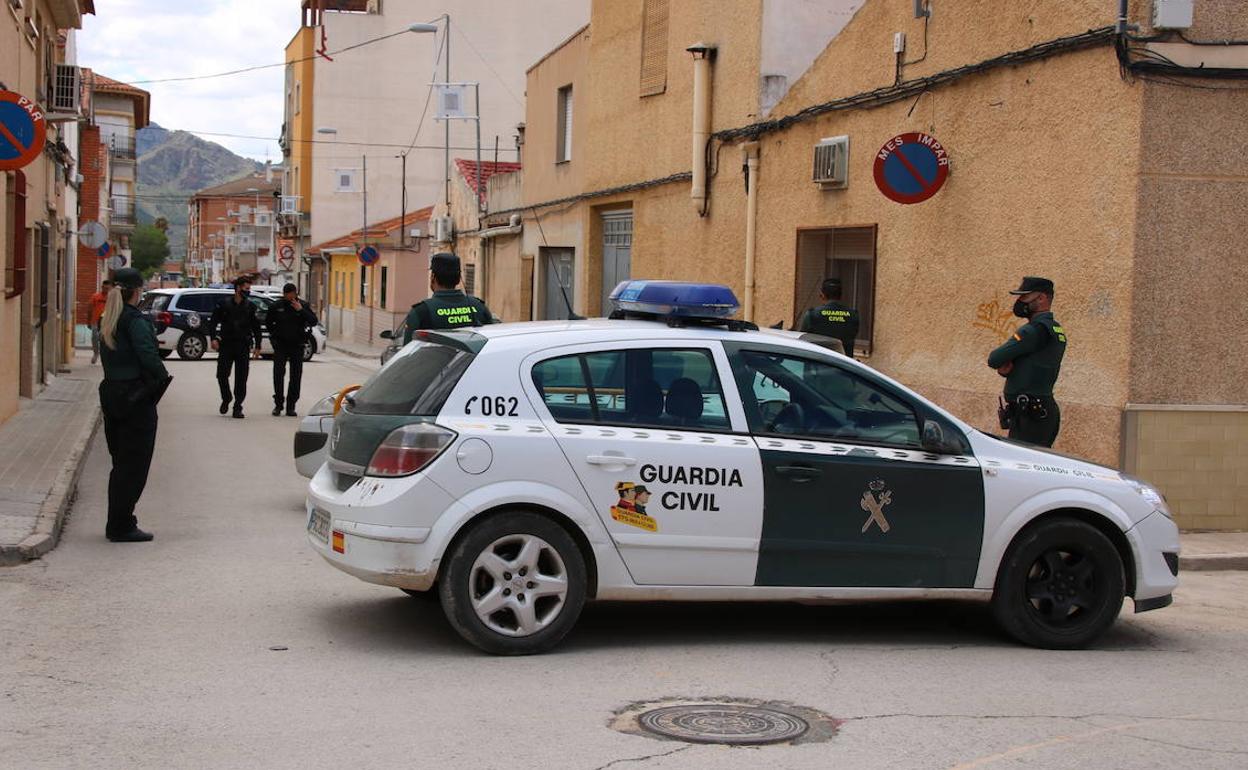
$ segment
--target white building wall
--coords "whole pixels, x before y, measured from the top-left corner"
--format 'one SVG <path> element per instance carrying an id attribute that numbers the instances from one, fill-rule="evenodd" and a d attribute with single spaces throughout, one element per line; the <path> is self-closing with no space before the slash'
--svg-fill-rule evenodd
<path id="1" fill-rule="evenodd" d="M 819 55 L 850 21 L 867 0 L 763 0 L 763 15 L 760 72 L 760 113 L 766 117 L 787 92 L 790 86 L 805 72 Z M 880 46 L 892 46 L 892 39 L 881 39 Z"/>
<path id="2" fill-rule="evenodd" d="M 316 139 L 339 142 L 314 144 L 311 213 L 311 243 L 321 243 L 361 227 L 363 220 L 363 192 L 334 193 L 334 169 L 360 169 L 366 153 L 368 170 L 368 219 L 372 223 L 401 214 L 401 154 L 419 130 L 417 146 L 407 157 L 408 212 L 444 200 L 443 124 L 434 120 L 435 106 L 431 100 L 424 123 L 419 122 L 431 82 L 443 79 L 444 62 L 435 66 L 435 56 L 444 34 L 408 33 L 335 57 L 333 62 L 317 60 L 314 81 L 314 126 L 337 128 L 337 135 L 316 135 Z M 385 14 L 325 13 L 329 51 L 402 30 L 413 23 L 433 21 L 446 12 L 451 16 L 450 56 L 452 82 L 480 82 L 482 160 L 493 160 L 496 136 L 501 161 L 516 161 L 515 126 L 524 120 L 525 70 L 589 20 L 590 0 L 531 0 L 502 3 L 492 0 L 388 0 L 380 5 Z M 451 123 L 451 156 L 473 157 L 476 144 L 475 126 L 467 120 Z M 346 142 L 395 146 L 363 146 Z M 357 172 L 357 190 L 363 188 Z"/>

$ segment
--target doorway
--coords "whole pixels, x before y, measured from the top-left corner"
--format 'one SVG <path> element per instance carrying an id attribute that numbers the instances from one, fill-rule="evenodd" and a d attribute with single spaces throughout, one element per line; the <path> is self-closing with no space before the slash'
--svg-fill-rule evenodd
<path id="1" fill-rule="evenodd" d="M 570 309 L 575 296 L 574 275 L 574 249 L 566 247 L 541 247 L 540 252 L 544 274 L 542 319 L 551 320 L 564 320 L 570 318 Z"/>
<path id="2" fill-rule="evenodd" d="M 608 296 L 620 282 L 631 278 L 631 252 L 633 228 L 633 216 L 631 210 L 604 213 L 602 215 L 603 245 L 603 259 L 601 305 L 601 314 L 605 316 L 610 314 L 612 309 Z"/>

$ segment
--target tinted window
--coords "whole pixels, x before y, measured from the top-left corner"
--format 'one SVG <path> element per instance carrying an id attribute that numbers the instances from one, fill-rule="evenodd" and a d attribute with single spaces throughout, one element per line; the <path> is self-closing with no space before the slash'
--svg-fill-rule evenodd
<path id="1" fill-rule="evenodd" d="M 778 435 L 841 439 L 856 442 L 920 447 L 919 423 L 911 406 L 876 384 L 840 367 L 824 362 L 755 351 L 744 351 L 733 356 L 734 370 L 753 432 Z"/>
<path id="2" fill-rule="evenodd" d="M 212 312 L 228 295 L 213 293 L 195 293 L 181 295 L 176 303 L 179 310 L 192 311 L 206 313 Z"/>
<path id="3" fill-rule="evenodd" d="M 389 360 L 386 365 L 355 393 L 351 411 L 358 414 L 375 414 L 435 416 L 475 356 L 447 346 L 428 342 L 418 342 L 407 346 Z"/>
<path id="4" fill-rule="evenodd" d="M 730 428 L 722 392 L 713 359 L 707 350 L 644 349 L 607 351 L 561 357 L 541 362 L 533 367 L 533 379 L 552 415 L 560 422 L 593 423 L 716 430 Z"/>
<path id="5" fill-rule="evenodd" d="M 171 296 L 167 294 L 157 294 L 149 293 L 144 295 L 139 304 L 138 308 L 143 311 L 150 311 L 157 312 L 165 309 L 168 304 Z"/>

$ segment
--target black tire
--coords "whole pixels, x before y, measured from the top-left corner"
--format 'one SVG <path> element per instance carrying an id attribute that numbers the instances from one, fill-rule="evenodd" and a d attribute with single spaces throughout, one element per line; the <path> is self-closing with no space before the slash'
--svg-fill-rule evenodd
<path id="1" fill-rule="evenodd" d="M 317 345 L 314 339 L 310 338 L 305 341 L 303 352 L 303 361 L 306 362 L 311 360 L 317 351 Z"/>
<path id="2" fill-rule="evenodd" d="M 439 593 L 444 613 L 452 626 L 466 641 L 489 653 L 499 655 L 524 655 L 544 652 L 558 644 L 574 626 L 582 610 L 587 594 L 586 565 L 579 548 L 566 530 L 551 519 L 531 512 L 513 511 L 491 516 L 475 526 L 455 544 L 444 560 L 445 571 L 439 580 Z M 553 596 L 542 596 L 528 600 L 533 614 L 542 624 L 538 630 L 525 634 L 520 631 L 521 617 L 506 606 L 488 617 L 497 626 L 509 625 L 509 620 L 518 628 L 509 634 L 492 628 L 474 610 L 474 597 L 483 598 L 499 588 L 500 592 L 508 592 L 513 607 L 526 602 L 525 587 L 534 588 L 534 583 L 524 583 L 519 574 L 513 576 L 516 583 L 494 582 L 483 568 L 474 570 L 477 559 L 490 551 L 506 560 L 513 545 L 518 548 L 528 540 L 542 541 L 539 574 L 561 576 L 567 584 L 559 604 L 552 604 Z"/>
<path id="3" fill-rule="evenodd" d="M 160 358 L 165 359 L 169 358 L 173 351 L 171 350 L 162 349 L 157 351 Z"/>
<path id="4" fill-rule="evenodd" d="M 1024 531 L 1009 548 L 1000 566 L 992 600 L 993 613 L 1001 627 L 1016 640 L 1031 646 L 1049 649 L 1077 649 L 1087 646 L 1107 630 L 1119 613 L 1124 599 L 1125 583 L 1122 559 L 1112 542 L 1101 532 L 1089 524 L 1074 519 L 1051 519 Z"/>
<path id="5" fill-rule="evenodd" d="M 177 346 L 177 351 L 180 358 L 186 360 L 200 360 L 204 355 L 207 349 L 207 341 L 203 335 L 195 332 L 186 332 L 179 339 Z"/>

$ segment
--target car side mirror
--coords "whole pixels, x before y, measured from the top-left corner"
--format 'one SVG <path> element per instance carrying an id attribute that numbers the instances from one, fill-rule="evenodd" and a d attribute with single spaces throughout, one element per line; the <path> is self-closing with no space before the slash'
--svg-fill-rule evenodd
<path id="1" fill-rule="evenodd" d="M 924 450 L 937 454 L 947 454 L 951 453 L 951 446 L 946 442 L 941 425 L 935 421 L 930 419 L 925 421 L 922 430 L 921 445 Z"/>
<path id="2" fill-rule="evenodd" d="M 380 338 L 390 340 L 388 339 L 393 339 L 394 335 L 392 330 L 386 330 L 380 331 L 379 336 Z"/>

